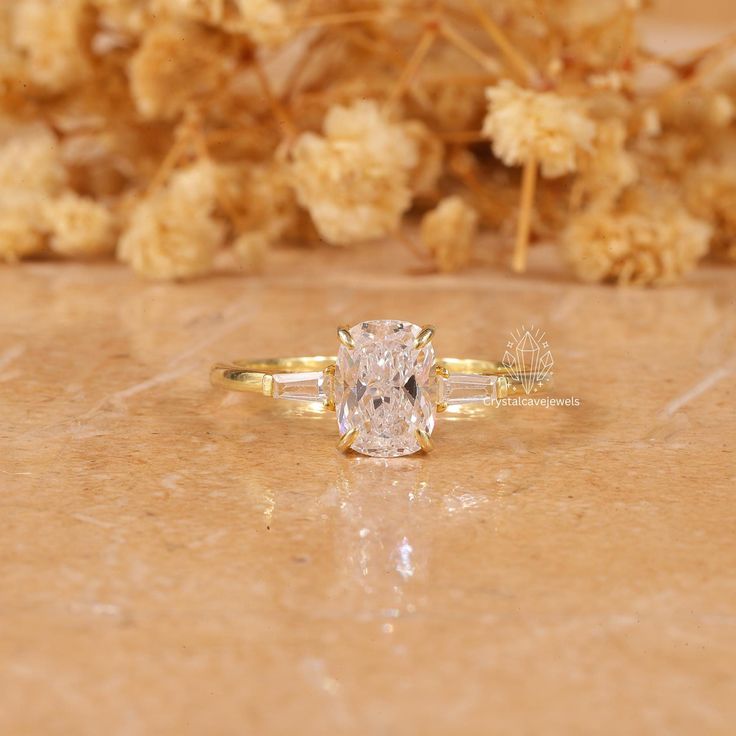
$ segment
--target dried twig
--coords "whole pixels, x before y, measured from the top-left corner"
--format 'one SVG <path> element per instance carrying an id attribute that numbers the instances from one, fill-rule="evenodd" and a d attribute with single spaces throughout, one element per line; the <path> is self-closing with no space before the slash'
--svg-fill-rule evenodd
<path id="1" fill-rule="evenodd" d="M 507 62 L 510 70 L 518 76 L 523 83 L 534 85 L 538 83 L 539 75 L 532 65 L 518 50 L 510 41 L 498 25 L 490 16 L 478 0 L 469 0 L 474 15 L 493 42 L 500 50 Z"/>
<path id="2" fill-rule="evenodd" d="M 526 268 L 527 253 L 529 241 L 531 221 L 537 176 L 537 160 L 531 156 L 526 162 L 523 169 L 522 180 L 521 199 L 517 229 L 517 233 L 512 264 L 512 269 L 517 272 L 524 272 Z"/>

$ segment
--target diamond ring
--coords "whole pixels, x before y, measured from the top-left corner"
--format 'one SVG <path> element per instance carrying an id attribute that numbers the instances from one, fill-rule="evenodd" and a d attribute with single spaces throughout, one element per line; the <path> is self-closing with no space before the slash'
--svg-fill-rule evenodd
<path id="1" fill-rule="evenodd" d="M 212 366 L 210 377 L 213 384 L 230 390 L 260 393 L 268 397 L 318 403 L 326 410 L 336 411 L 340 435 L 338 450 L 353 450 L 373 457 L 393 457 L 431 451 L 436 415 L 452 406 L 466 404 L 490 404 L 514 394 L 535 393 L 545 389 L 551 377 L 543 365 L 532 371 L 522 371 L 501 363 L 477 359 L 436 358 L 433 345 L 434 327 L 393 320 L 364 321 L 354 326 L 338 328 L 339 349 L 337 357 L 320 356 L 243 360 Z"/>

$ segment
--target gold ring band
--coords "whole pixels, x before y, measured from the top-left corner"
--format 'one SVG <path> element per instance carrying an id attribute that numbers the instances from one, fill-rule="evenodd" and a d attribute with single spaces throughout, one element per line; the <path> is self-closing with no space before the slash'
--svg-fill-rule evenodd
<path id="1" fill-rule="evenodd" d="M 270 398 L 317 402 L 326 410 L 336 411 L 340 430 L 339 449 L 345 451 L 350 448 L 371 456 L 390 457 L 432 450 L 431 436 L 437 415 L 453 405 L 470 404 L 492 404 L 513 395 L 535 393 L 547 389 L 551 376 L 551 364 L 540 360 L 530 367 L 517 360 L 500 362 L 480 359 L 436 358 L 432 341 L 436 329 L 406 322 L 382 320 L 360 323 L 350 328 L 341 326 L 337 331 L 340 348 L 337 356 L 322 355 L 240 360 L 212 365 L 210 376 L 213 385 L 230 390 L 261 394 Z"/>
<path id="2" fill-rule="evenodd" d="M 337 356 L 295 356 L 288 357 L 253 359 L 240 359 L 227 363 L 219 363 L 212 366 L 210 372 L 211 384 L 228 390 L 261 394 L 268 397 L 273 397 L 273 375 L 322 371 L 336 364 Z M 450 374 L 474 374 L 486 376 L 497 376 L 505 379 L 498 387 L 499 399 L 523 392 L 523 377 L 531 374 L 513 374 L 509 367 L 502 362 L 479 359 L 441 358 L 434 365 Z M 533 393 L 543 390 L 550 383 L 542 381 L 542 385 L 534 388 Z"/>

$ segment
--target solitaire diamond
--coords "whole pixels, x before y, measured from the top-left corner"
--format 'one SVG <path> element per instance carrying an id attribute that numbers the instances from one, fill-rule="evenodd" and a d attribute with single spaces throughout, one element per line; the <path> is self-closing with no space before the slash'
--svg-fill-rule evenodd
<path id="1" fill-rule="evenodd" d="M 392 457 L 411 454 L 420 450 L 417 429 L 431 435 L 434 427 L 436 406 L 436 383 L 434 379 L 434 349 L 430 343 L 418 348 L 414 346 L 422 329 L 414 324 L 397 321 L 370 321 L 357 324 L 349 330 L 354 346 L 340 345 L 335 374 L 335 400 L 340 434 L 357 429 L 357 436 L 351 448 L 365 455 L 380 457 Z"/>

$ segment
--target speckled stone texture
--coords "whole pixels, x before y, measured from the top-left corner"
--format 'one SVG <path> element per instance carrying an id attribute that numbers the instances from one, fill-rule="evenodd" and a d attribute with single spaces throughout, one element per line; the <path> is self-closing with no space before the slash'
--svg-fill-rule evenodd
<path id="1" fill-rule="evenodd" d="M 445 277 L 410 273 L 417 265 L 397 247 L 379 245 L 353 251 L 277 252 L 263 279 L 214 278 L 184 286 L 144 284 L 116 265 L 33 264 L 0 270 L 0 733 L 47 736 L 346 734 L 732 734 L 736 729 L 736 500 L 736 270 L 706 266 L 680 287 L 645 291 L 583 286 L 570 281 L 547 248 L 534 247 L 529 276 L 513 277 L 499 267 Z M 437 354 L 501 358 L 511 332 L 531 323 L 545 330 L 555 361 L 555 396 L 580 398 L 580 406 L 482 407 L 472 415 L 443 414 L 434 433 L 435 453 L 384 460 L 337 453 L 335 414 L 319 415 L 290 402 L 211 389 L 207 375 L 210 362 L 229 358 L 334 352 L 336 324 L 353 324 L 369 315 L 391 315 L 437 326 Z"/>

